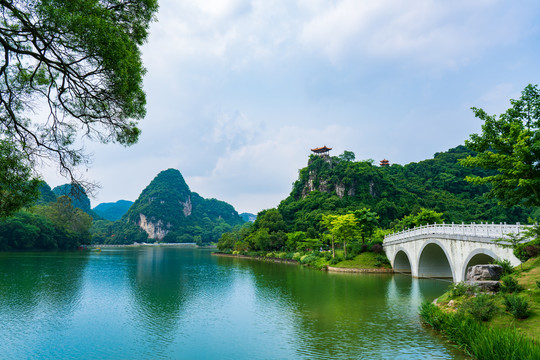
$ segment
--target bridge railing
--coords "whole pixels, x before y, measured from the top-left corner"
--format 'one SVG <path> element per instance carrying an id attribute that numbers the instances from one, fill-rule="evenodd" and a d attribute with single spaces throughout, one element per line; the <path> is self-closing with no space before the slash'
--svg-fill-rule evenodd
<path id="1" fill-rule="evenodd" d="M 459 235 L 495 239 L 499 238 L 506 239 L 510 238 L 509 234 L 519 234 L 532 225 L 510 224 L 503 223 L 497 224 L 482 223 L 478 224 L 473 223 L 471 224 L 448 224 L 442 223 L 444 224 L 431 224 L 413 228 L 390 234 L 385 236 L 384 243 L 386 243 L 403 240 L 412 237 L 420 235 L 429 235 L 433 234 L 442 235 Z"/>

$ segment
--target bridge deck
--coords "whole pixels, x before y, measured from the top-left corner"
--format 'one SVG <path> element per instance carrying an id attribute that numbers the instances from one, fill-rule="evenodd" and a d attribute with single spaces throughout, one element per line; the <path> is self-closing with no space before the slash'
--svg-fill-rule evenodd
<path id="1" fill-rule="evenodd" d="M 385 236 L 384 244 L 389 244 L 406 241 L 424 235 L 455 235 L 486 239 L 491 240 L 499 238 L 506 239 L 510 239 L 510 234 L 519 234 L 531 225 L 520 225 L 519 223 L 514 225 L 508 224 L 490 224 L 486 223 L 476 224 L 442 224 L 434 224 L 421 226 L 395 233 Z"/>

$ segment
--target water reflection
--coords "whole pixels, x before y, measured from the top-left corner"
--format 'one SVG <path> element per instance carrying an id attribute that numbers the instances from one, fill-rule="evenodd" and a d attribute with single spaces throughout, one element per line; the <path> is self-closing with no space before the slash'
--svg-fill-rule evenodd
<path id="1" fill-rule="evenodd" d="M 459 355 L 444 347 L 439 339 L 429 336 L 420 325 L 417 313 L 419 305 L 426 299 L 431 300 L 442 292 L 441 284 L 400 275 L 394 276 L 386 274 L 332 274 L 305 268 L 243 259 L 220 258 L 217 263 L 225 267 L 243 268 L 251 272 L 257 300 L 265 310 L 267 321 L 289 325 L 289 335 L 282 340 L 300 358 L 319 358 L 329 359 L 354 357 L 362 359 L 427 358 L 440 359 L 459 358 Z"/>
<path id="2" fill-rule="evenodd" d="M 0 329 L 0 343 L 24 349 L 46 336 L 52 331 L 58 330 L 64 324 L 70 321 L 74 311 L 80 304 L 83 285 L 83 273 L 88 260 L 87 254 L 81 253 L 74 254 L 45 252 L 39 253 L 26 253 L 0 253 L 0 323 L 4 325 Z"/>
<path id="3" fill-rule="evenodd" d="M 417 312 L 420 303 L 438 296 L 448 285 L 430 280 L 419 280 L 400 275 L 372 274 L 331 274 L 299 266 L 211 256 L 208 251 L 152 247 L 133 249 L 106 249 L 100 254 L 0 254 L 0 340 L 5 358 L 158 359 L 209 358 L 230 359 L 306 358 L 327 359 L 385 359 L 460 358 L 445 343 L 427 333 L 419 323 Z"/>

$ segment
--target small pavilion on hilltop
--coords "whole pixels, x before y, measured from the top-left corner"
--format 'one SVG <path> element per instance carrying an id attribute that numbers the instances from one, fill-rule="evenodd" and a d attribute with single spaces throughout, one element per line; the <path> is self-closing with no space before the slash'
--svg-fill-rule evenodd
<path id="1" fill-rule="evenodd" d="M 329 155 L 329 151 L 333 149 L 331 148 L 329 148 L 325 146 L 316 148 L 315 149 L 311 149 L 311 151 L 320 156 L 322 156 Z"/>
<path id="2" fill-rule="evenodd" d="M 389 166 L 390 164 L 389 165 L 389 160 L 385 159 L 384 159 L 380 161 L 380 166 L 383 167 Z"/>

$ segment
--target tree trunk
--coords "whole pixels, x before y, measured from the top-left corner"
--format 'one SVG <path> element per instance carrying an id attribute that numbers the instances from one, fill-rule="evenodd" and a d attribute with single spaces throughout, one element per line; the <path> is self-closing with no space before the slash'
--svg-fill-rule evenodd
<path id="1" fill-rule="evenodd" d="M 335 258 L 335 252 L 334 241 L 334 237 L 332 234 L 332 257 Z"/>
<path id="2" fill-rule="evenodd" d="M 344 240 L 343 244 L 344 252 L 344 258 L 345 260 L 347 256 L 346 247 L 346 243 Z"/>

